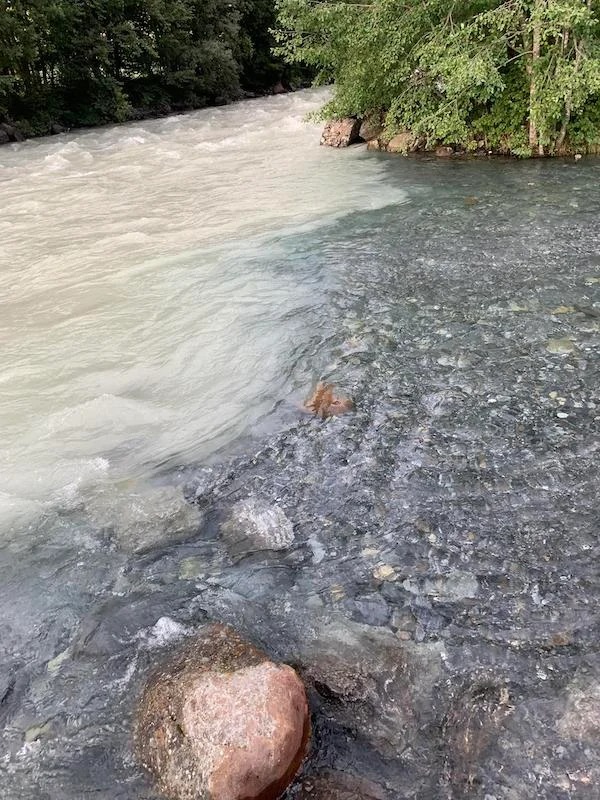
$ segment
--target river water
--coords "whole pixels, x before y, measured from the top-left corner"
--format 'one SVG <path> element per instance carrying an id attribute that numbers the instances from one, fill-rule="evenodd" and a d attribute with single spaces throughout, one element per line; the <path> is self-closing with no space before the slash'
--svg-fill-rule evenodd
<path id="1" fill-rule="evenodd" d="M 0 346 L 0 722 L 4 735 L 0 763 L 1 796 L 9 800 L 155 797 L 130 752 L 132 706 L 148 668 L 169 644 L 211 618 L 230 622 L 274 655 L 298 666 L 311 689 L 315 746 L 305 771 L 308 778 L 328 768 L 374 780 L 388 798 L 600 798 L 600 666 L 598 464 L 600 408 L 600 162 L 439 161 L 319 148 L 319 128 L 303 119 L 323 101 L 323 92 L 308 91 L 160 120 L 69 134 L 0 149 Z M 221 535 L 228 520 L 239 526 L 240 509 L 259 520 L 288 518 L 295 541 L 283 550 L 240 551 Z M 330 380 L 355 401 L 355 413 L 327 421 L 307 418 L 298 408 L 320 377 Z"/>

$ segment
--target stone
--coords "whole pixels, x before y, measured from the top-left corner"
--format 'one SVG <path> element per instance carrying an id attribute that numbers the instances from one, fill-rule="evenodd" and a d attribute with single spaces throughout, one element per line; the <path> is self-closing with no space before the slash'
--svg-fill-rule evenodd
<path id="1" fill-rule="evenodd" d="M 373 139 L 367 142 L 367 150 L 374 151 L 378 151 L 386 148 L 382 146 L 381 140 L 377 139 Z"/>
<path id="2" fill-rule="evenodd" d="M 450 146 L 438 146 L 435 151 L 435 155 L 439 157 L 451 157 L 454 153 L 454 149 Z"/>
<path id="3" fill-rule="evenodd" d="M 151 675 L 141 697 L 137 711 L 135 731 L 136 750 L 141 763 L 154 777 L 158 790 L 171 800 L 276 800 L 289 784 L 300 767 L 307 749 L 310 729 L 309 712 L 304 685 L 291 667 L 270 661 L 266 654 L 244 640 L 229 626 L 212 624 L 205 627 L 198 636 L 189 639 Z"/>
<path id="4" fill-rule="evenodd" d="M 567 354 L 575 350 L 576 346 L 572 340 L 564 338 L 566 339 L 551 339 L 546 342 L 546 350 L 551 353 L 560 355 Z"/>
<path id="5" fill-rule="evenodd" d="M 5 144 L 10 142 L 10 137 L 6 130 L 0 128 L 0 145 Z"/>
<path id="6" fill-rule="evenodd" d="M 180 488 L 169 486 L 161 487 L 141 487 L 124 494 L 114 493 L 109 496 L 103 491 L 89 499 L 86 504 L 86 509 L 91 519 L 99 526 L 111 533 L 118 547 L 125 552 L 142 553 L 164 545 L 178 543 L 194 537 L 202 524 L 203 516 L 198 507 L 187 502 Z"/>
<path id="7" fill-rule="evenodd" d="M 405 154 L 410 152 L 413 150 L 415 142 L 415 136 L 409 131 L 404 131 L 393 137 L 388 143 L 386 148 L 388 152 Z"/>
<path id="8" fill-rule="evenodd" d="M 457 696 L 451 706 L 444 721 L 443 730 L 446 740 L 447 761 L 446 765 L 448 782 L 456 789 L 456 796 L 465 796 L 468 788 L 481 782 L 480 772 L 485 755 L 494 745 L 498 737 L 498 732 L 505 718 L 511 714 L 513 710 L 507 686 L 490 681 L 475 683 Z"/>
<path id="9" fill-rule="evenodd" d="M 363 141 L 368 142 L 378 139 L 383 131 L 383 127 L 380 118 L 376 117 L 366 117 L 361 123 L 359 131 L 359 136 Z"/>
<path id="10" fill-rule="evenodd" d="M 384 564 L 379 566 L 373 571 L 373 575 L 377 580 L 384 581 L 393 581 L 397 579 L 397 575 L 394 569 L 390 564 Z"/>
<path id="11" fill-rule="evenodd" d="M 8 136 L 10 141 L 14 141 L 19 142 L 24 141 L 25 138 L 21 132 L 14 126 L 8 123 L 0 123 L 0 130 L 5 132 Z"/>
<path id="12" fill-rule="evenodd" d="M 311 682 L 319 696 L 323 714 L 354 736 L 359 736 L 386 758 L 395 758 L 416 740 L 428 724 L 440 724 L 442 719 L 433 688 L 440 676 L 443 648 L 442 644 L 416 644 L 401 640 L 389 630 L 348 620 L 346 616 L 335 612 L 323 616 L 321 623 L 315 625 L 314 638 L 301 644 L 297 657 L 307 681 Z"/>
<path id="13" fill-rule="evenodd" d="M 569 689 L 565 711 L 556 724 L 557 729 L 561 736 L 595 744 L 600 736 L 600 683 L 583 684 L 576 679 Z"/>
<path id="14" fill-rule="evenodd" d="M 354 404 L 351 399 L 339 396 L 334 393 L 334 385 L 320 381 L 309 399 L 307 399 L 303 407 L 304 411 L 311 413 L 323 419 L 347 413 L 354 410 Z"/>
<path id="15" fill-rule="evenodd" d="M 300 785 L 298 793 L 294 795 L 295 800 L 386 800 L 389 796 L 383 787 L 369 780 L 342 772 L 334 771 L 327 771 L 304 779 Z"/>
<path id="16" fill-rule="evenodd" d="M 342 147 L 347 147 L 359 141 L 359 133 L 361 124 L 359 119 L 353 118 L 344 118 L 346 119 L 332 121 L 326 124 L 321 139 L 321 145 L 339 148 Z"/>
<path id="17" fill-rule="evenodd" d="M 66 132 L 67 130 L 65 127 L 58 123 L 53 123 L 50 129 L 50 133 L 53 135 L 58 135 Z"/>
<path id="18" fill-rule="evenodd" d="M 293 525 L 280 507 L 267 504 L 255 498 L 248 498 L 237 502 L 232 508 L 230 516 L 221 527 L 221 534 L 230 552 L 237 555 L 254 551 L 271 550 L 277 551 L 287 549 L 293 544 L 294 538 Z"/>
<path id="19" fill-rule="evenodd" d="M 479 584 L 476 576 L 471 573 L 458 570 L 452 570 L 449 574 L 433 579 L 426 579 L 424 589 L 425 594 L 434 596 L 443 601 L 450 602 L 455 602 L 471 598 L 476 598 L 479 592 Z"/>

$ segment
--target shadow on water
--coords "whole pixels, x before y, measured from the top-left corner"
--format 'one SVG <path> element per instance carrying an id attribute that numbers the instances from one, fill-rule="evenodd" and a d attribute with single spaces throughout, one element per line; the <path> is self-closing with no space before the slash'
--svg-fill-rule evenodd
<path id="1" fill-rule="evenodd" d="M 388 798 L 585 798 L 599 797 L 600 595 L 598 526 L 600 282 L 599 163 L 454 163 L 382 158 L 391 181 L 408 188 L 409 203 L 346 216 L 332 225 L 283 240 L 272 268 L 285 273 L 312 260 L 324 277 L 318 317 L 292 357 L 288 392 L 250 435 L 209 462 L 162 472 L 135 500 L 146 514 L 96 523 L 85 504 L 48 518 L 37 544 L 14 543 L 1 557 L 3 606 L 18 596 L 12 615 L 3 621 L 0 714 L 7 748 L 0 765 L 5 798 L 153 798 L 129 750 L 131 712 L 144 675 L 163 647 L 210 618 L 229 622 L 270 653 L 296 666 L 308 683 L 313 711 L 314 745 L 304 776 L 332 768 L 375 782 Z M 249 498 L 267 508 L 278 507 L 293 524 L 294 543 L 285 551 L 233 552 L 219 533 L 239 502 Z M 296 405 L 319 376 L 332 381 L 355 400 L 356 412 L 326 422 L 300 416 Z"/>

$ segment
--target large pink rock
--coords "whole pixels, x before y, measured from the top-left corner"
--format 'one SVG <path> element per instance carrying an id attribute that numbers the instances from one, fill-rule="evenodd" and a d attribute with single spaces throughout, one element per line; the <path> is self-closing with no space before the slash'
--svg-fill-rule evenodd
<path id="1" fill-rule="evenodd" d="M 320 144 L 332 147 L 346 147 L 359 141 L 360 139 L 359 135 L 361 124 L 360 120 L 353 118 L 347 118 L 330 122 L 325 125 Z"/>
<path id="2" fill-rule="evenodd" d="M 141 762 L 153 775 L 159 790 L 171 800 L 276 800 L 292 780 L 305 755 L 309 736 L 309 713 L 304 686 L 292 667 L 271 662 L 264 653 L 242 639 L 228 626 L 215 624 L 206 627 L 200 636 L 187 641 L 179 651 L 150 678 L 139 703 L 136 728 L 136 745 Z"/>

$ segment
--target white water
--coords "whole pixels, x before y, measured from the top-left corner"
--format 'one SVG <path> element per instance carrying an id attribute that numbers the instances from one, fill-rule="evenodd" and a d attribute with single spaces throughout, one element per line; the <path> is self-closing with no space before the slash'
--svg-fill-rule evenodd
<path id="1" fill-rule="evenodd" d="M 318 146 L 320 128 L 303 120 L 324 99 L 323 93 L 311 91 L 142 123 L 75 133 L 0 149 L 0 352 L 0 530 L 19 527 L 53 504 L 73 504 L 87 487 L 150 475 L 158 464 L 183 463 L 205 456 L 249 428 L 282 398 L 294 349 L 310 332 L 310 309 L 318 304 L 320 276 L 292 256 L 286 245 L 286 234 L 313 227 L 354 210 L 383 206 L 403 199 L 398 189 L 385 184 L 382 164 L 359 149 L 332 151 Z"/>

